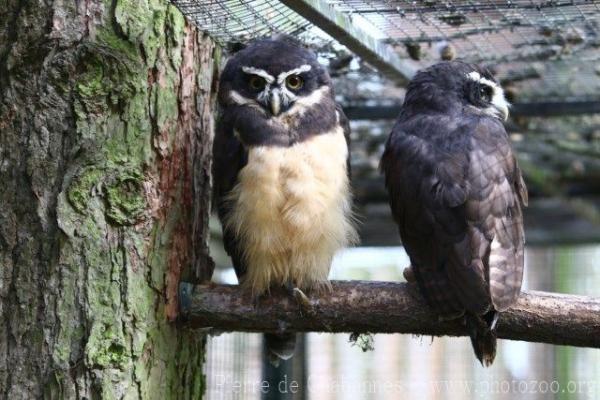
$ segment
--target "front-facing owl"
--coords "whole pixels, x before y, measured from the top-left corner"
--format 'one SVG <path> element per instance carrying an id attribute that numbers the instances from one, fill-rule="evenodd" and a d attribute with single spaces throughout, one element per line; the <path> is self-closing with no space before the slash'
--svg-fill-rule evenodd
<path id="1" fill-rule="evenodd" d="M 279 36 L 256 41 L 234 55 L 228 62 L 221 76 L 219 98 L 221 108 L 213 150 L 213 175 L 215 202 L 223 228 L 225 249 L 232 258 L 239 282 L 255 296 L 263 295 L 272 287 L 282 286 L 291 289 L 307 290 L 326 287 L 332 258 L 336 251 L 354 241 L 356 234 L 351 222 L 351 202 L 348 165 L 349 150 L 348 143 L 349 128 L 346 118 L 336 103 L 329 75 L 318 62 L 315 55 L 288 37 Z M 267 345 L 274 357 L 289 358 L 293 352 L 294 335 L 267 335 Z"/>
<path id="2" fill-rule="evenodd" d="M 398 225 L 403 244 L 410 258 L 412 267 L 406 273 L 407 279 L 414 278 L 427 302 L 441 318 L 450 319 L 464 317 L 476 355 L 484 365 L 492 364 L 496 349 L 495 325 L 499 312 L 506 310 L 516 299 L 520 291 L 524 264 L 524 233 L 521 207 L 527 203 L 527 192 L 502 121 L 508 114 L 508 107 L 501 88 L 488 71 L 475 65 L 458 62 L 442 62 L 419 72 L 409 84 L 400 115 L 387 142 L 381 165 L 384 172 L 393 215 Z"/>

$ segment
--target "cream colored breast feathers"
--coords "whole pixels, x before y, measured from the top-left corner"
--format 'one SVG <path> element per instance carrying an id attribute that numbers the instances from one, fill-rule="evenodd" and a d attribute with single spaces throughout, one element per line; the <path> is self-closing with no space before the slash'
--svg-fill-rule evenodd
<path id="1" fill-rule="evenodd" d="M 243 257 L 247 268 L 242 284 L 256 294 L 261 294 L 273 286 L 291 283 L 302 290 L 326 285 L 332 258 L 336 250 L 356 241 L 356 233 L 351 220 L 351 205 L 349 183 L 346 169 L 347 145 L 341 127 L 334 131 L 316 136 L 287 148 L 263 146 L 249 148 L 248 163 L 238 174 L 238 183 L 229 195 L 227 200 L 235 203 L 231 215 L 225 222 L 228 228 L 234 230 L 244 249 Z"/>

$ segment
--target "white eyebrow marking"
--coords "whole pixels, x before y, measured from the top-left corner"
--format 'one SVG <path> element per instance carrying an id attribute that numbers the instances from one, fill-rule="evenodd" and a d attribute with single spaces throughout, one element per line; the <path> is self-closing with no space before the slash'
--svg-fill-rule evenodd
<path id="1" fill-rule="evenodd" d="M 488 79 L 483 77 L 476 71 L 473 71 L 467 74 L 468 79 L 470 79 L 481 84 L 486 85 L 492 88 L 493 93 L 491 101 L 492 107 L 488 107 L 484 112 L 488 114 L 496 117 L 500 117 L 505 120 L 508 118 L 510 104 L 506 100 L 504 96 L 504 92 L 501 86 L 494 82 Z"/>
<path id="2" fill-rule="evenodd" d="M 477 82 L 481 79 L 481 75 L 476 71 L 473 71 L 469 73 L 468 72 L 467 77 L 470 79 Z"/>
<path id="3" fill-rule="evenodd" d="M 243 66 L 242 69 L 244 73 L 256 75 L 261 77 L 264 78 L 267 83 L 272 83 L 275 81 L 275 77 L 271 75 L 262 69 L 251 67 Z"/>
<path id="4" fill-rule="evenodd" d="M 502 89 L 499 85 L 492 81 L 486 78 L 482 77 L 481 76 L 478 72 L 474 71 L 472 72 L 467 74 L 467 77 L 472 80 L 479 83 L 484 84 L 493 88 L 494 90 L 499 89 L 502 91 Z"/>
<path id="5" fill-rule="evenodd" d="M 296 68 L 289 71 L 280 73 L 277 79 L 278 84 L 282 84 L 286 78 L 290 75 L 296 75 L 305 72 L 309 71 L 313 68 L 309 65 L 303 65 L 297 68 Z"/>

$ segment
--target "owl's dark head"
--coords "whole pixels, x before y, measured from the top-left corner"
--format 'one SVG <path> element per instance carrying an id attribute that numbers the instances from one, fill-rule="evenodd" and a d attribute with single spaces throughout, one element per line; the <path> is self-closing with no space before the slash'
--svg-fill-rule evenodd
<path id="1" fill-rule="evenodd" d="M 439 63 L 418 72 L 408 86 L 404 104 L 404 108 L 427 109 L 433 109 L 444 112 L 453 109 L 467 110 L 507 120 L 509 103 L 505 99 L 503 90 L 490 71 L 477 65 L 456 61 Z"/>
<path id="2" fill-rule="evenodd" d="M 259 107 L 266 113 L 274 116 L 285 113 L 296 104 L 303 106 L 310 106 L 319 102 L 319 97 L 331 91 L 331 82 L 328 73 L 318 62 L 315 54 L 288 36 L 279 35 L 271 38 L 263 39 L 252 42 L 249 46 L 233 55 L 226 65 L 221 77 L 221 84 L 219 92 L 219 102 L 224 106 L 231 104 L 244 105 Z"/>

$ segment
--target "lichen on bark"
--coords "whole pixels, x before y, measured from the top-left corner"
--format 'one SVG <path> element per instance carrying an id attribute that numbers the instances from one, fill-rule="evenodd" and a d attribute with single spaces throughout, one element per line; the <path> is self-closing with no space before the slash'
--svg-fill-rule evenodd
<path id="1" fill-rule="evenodd" d="M 209 198 L 209 177 L 215 66 L 213 42 L 188 24 L 176 9 L 163 0 L 93 0 L 78 2 L 8 0 L 6 12 L 0 16 L 0 44 L 0 177 L 4 186 L 0 192 L 0 316 L 0 398 L 200 399 L 205 385 L 202 370 L 205 338 L 169 322 L 177 315 L 176 286 L 181 277 L 209 277 L 212 271 L 206 248 Z"/>

